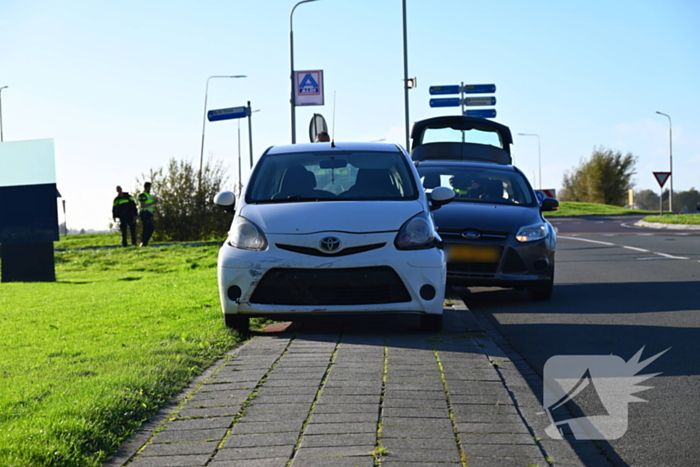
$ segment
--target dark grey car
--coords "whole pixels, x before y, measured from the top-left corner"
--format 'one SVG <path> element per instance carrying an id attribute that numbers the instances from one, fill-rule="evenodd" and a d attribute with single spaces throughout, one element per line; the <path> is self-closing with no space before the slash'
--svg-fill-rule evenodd
<path id="1" fill-rule="evenodd" d="M 432 160 L 415 161 L 424 188 L 428 193 L 440 185 L 452 188 L 456 193 L 456 197 L 452 203 L 432 212 L 447 253 L 447 284 L 471 286 L 525 287 L 534 300 L 549 300 L 552 294 L 555 262 L 556 234 L 550 223 L 543 217 L 542 212 L 558 209 L 558 201 L 549 197 L 539 203 L 527 179 L 519 169 L 511 165 L 463 160 Z"/>

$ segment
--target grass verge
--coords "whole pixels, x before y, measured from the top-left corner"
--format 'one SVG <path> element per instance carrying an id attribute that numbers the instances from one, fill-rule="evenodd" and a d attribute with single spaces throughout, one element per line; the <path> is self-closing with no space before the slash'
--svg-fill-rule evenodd
<path id="1" fill-rule="evenodd" d="M 27 466 L 98 466 L 150 417 L 205 368 L 240 341 L 240 337 L 223 326 L 218 299 L 216 276 L 217 246 L 187 247 L 176 246 L 167 248 L 127 248 L 57 252 L 55 257 L 58 282 L 51 283 L 0 283 L 0 335 L 2 339 L 0 358 L 0 465 Z"/>
<path id="2" fill-rule="evenodd" d="M 611 215 L 634 214 L 653 214 L 655 211 L 647 211 L 628 209 L 622 207 L 600 204 L 576 202 L 560 202 L 560 208 L 558 211 L 544 212 L 545 217 L 575 216 L 592 215 Z"/>
<path id="3" fill-rule="evenodd" d="M 700 225 L 700 214 L 693 214 L 673 215 L 665 215 L 647 216 L 642 219 L 647 222 L 658 223 L 670 224 L 693 225 Z"/>

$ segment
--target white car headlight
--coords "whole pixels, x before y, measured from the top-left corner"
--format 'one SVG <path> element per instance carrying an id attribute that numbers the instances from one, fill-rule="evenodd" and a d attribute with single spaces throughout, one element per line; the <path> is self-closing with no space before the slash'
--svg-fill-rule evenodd
<path id="1" fill-rule="evenodd" d="M 542 223 L 521 227 L 518 231 L 515 238 L 520 242 L 529 242 L 539 240 L 548 237 L 548 232 L 546 226 Z"/>
<path id="2" fill-rule="evenodd" d="M 401 228 L 395 240 L 395 246 L 401 250 L 414 249 L 429 248 L 435 245 L 436 240 L 434 227 L 432 222 L 426 213 L 420 213 L 407 221 Z"/>
<path id="3" fill-rule="evenodd" d="M 262 251 L 267 249 L 267 241 L 265 236 L 261 229 L 252 222 L 242 217 L 237 217 L 229 233 L 228 244 L 233 247 L 246 250 Z"/>

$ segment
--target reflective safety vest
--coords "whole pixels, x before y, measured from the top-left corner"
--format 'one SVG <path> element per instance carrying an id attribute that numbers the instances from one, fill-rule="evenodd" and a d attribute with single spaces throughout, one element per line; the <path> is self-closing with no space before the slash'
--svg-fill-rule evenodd
<path id="1" fill-rule="evenodd" d="M 145 192 L 141 192 L 138 196 L 139 202 L 145 204 L 145 207 L 140 207 L 140 211 L 147 211 L 153 213 L 154 207 L 154 202 L 155 198 L 149 193 Z"/>
<path id="2" fill-rule="evenodd" d="M 132 196 L 128 192 L 123 192 L 122 196 L 118 196 L 114 199 L 112 212 L 113 216 L 117 218 L 128 217 L 134 217 L 137 213 L 136 204 Z"/>

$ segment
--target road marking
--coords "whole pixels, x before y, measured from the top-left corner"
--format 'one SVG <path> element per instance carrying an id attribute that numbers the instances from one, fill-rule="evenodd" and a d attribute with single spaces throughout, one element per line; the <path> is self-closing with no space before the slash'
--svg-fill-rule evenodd
<path id="1" fill-rule="evenodd" d="M 618 246 L 613 243 L 599 241 L 587 239 L 576 237 L 561 236 L 560 238 L 568 238 L 581 241 L 604 245 L 609 246 Z"/>
<path id="2" fill-rule="evenodd" d="M 650 233 L 639 233 L 635 235 L 642 236 L 652 236 L 656 234 Z"/>
<path id="3" fill-rule="evenodd" d="M 654 252 L 655 255 L 657 255 L 672 259 L 676 259 L 687 260 L 690 258 L 686 257 L 679 257 L 668 254 L 658 252 Z"/>
<path id="4" fill-rule="evenodd" d="M 567 238 L 587 242 L 609 246 L 617 246 L 623 248 L 646 253 L 650 252 L 649 250 L 623 245 L 619 245 L 612 243 L 593 240 L 576 237 L 566 236 L 560 236 L 557 238 Z M 653 257 L 648 257 L 636 258 L 639 260 L 646 260 L 669 259 L 687 260 L 691 258 L 685 257 L 673 256 L 673 255 L 657 252 L 652 253 L 659 256 Z"/>
<path id="5" fill-rule="evenodd" d="M 642 252 L 648 252 L 650 251 L 645 249 L 633 247 L 627 246 L 622 246 L 623 248 L 632 250 Z"/>

